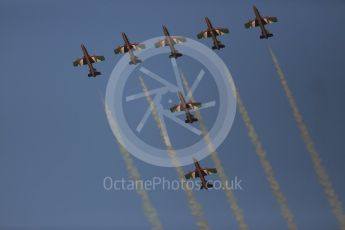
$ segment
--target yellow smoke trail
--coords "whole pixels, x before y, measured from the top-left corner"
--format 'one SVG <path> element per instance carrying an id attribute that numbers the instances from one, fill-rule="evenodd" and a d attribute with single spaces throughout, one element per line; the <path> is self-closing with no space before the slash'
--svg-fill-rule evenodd
<path id="1" fill-rule="evenodd" d="M 282 213 L 283 217 L 287 223 L 289 229 L 293 230 L 297 229 L 297 225 L 295 224 L 293 215 L 290 209 L 289 209 L 287 201 L 283 193 L 280 189 L 279 183 L 275 177 L 273 169 L 269 161 L 266 157 L 266 153 L 259 139 L 253 124 L 245 107 L 237 91 L 237 102 L 238 108 L 246 127 L 248 131 L 248 136 L 250 137 L 251 141 L 255 148 L 255 150 L 260 160 L 261 165 L 263 168 L 267 179 L 270 185 L 273 194 L 279 206 Z"/>
<path id="2" fill-rule="evenodd" d="M 260 160 L 261 164 L 264 169 L 267 179 L 271 187 L 273 193 L 281 209 L 284 218 L 287 222 L 289 229 L 297 229 L 297 227 L 293 220 L 293 216 L 287 205 L 286 199 L 280 189 L 278 181 L 276 180 L 270 163 L 266 157 L 266 154 L 258 138 L 258 136 L 251 121 L 248 113 L 235 87 L 229 78 L 229 82 L 233 92 L 235 92 L 240 113 L 248 130 L 248 134 L 255 148 Z M 213 148 L 216 154 L 212 155 L 212 159 L 217 167 L 221 167 L 219 158 L 211 141 L 206 128 L 205 124 L 202 119 L 200 112 L 196 110 L 196 115 L 199 120 L 202 131 L 205 137 L 205 140 L 208 144 L 211 152 Z M 183 74 L 181 76 L 186 89 L 189 90 L 189 86 Z M 226 175 L 222 176 L 220 172 L 220 177 L 222 181 L 225 179 L 226 181 Z M 236 220 L 240 219 L 241 212 L 237 214 Z M 235 202 L 233 205 L 229 197 L 230 205 L 237 206 Z M 242 216 L 242 225 L 245 224 Z M 226 196 L 230 197 L 232 195 L 228 194 Z M 218 171 L 224 171 L 223 170 Z"/>
<path id="3" fill-rule="evenodd" d="M 289 87 L 285 76 L 281 68 L 277 58 L 270 46 L 269 48 L 272 58 L 274 64 L 280 79 L 281 84 L 285 92 L 295 120 L 299 129 L 301 137 L 306 147 L 309 154 L 320 183 L 322 185 L 326 198 L 327 198 L 333 213 L 338 221 L 339 228 L 343 230 L 345 229 L 345 216 L 343 210 L 341 201 L 339 199 L 337 194 L 333 188 L 332 183 L 326 169 L 322 164 L 319 154 L 315 148 L 314 143 L 310 134 L 304 122 L 295 100 L 293 96 L 292 92 Z"/>
<path id="4" fill-rule="evenodd" d="M 225 173 L 224 169 L 221 164 L 221 162 L 215 147 L 212 142 L 208 132 L 208 130 L 202 117 L 200 111 L 196 110 L 195 114 L 198 120 L 199 124 L 201 130 L 206 144 L 209 152 L 212 153 L 211 158 L 214 163 L 214 164 L 217 169 L 219 177 L 223 185 L 227 184 L 228 180 L 227 176 Z M 249 228 L 248 227 L 245 221 L 244 216 L 242 209 L 238 206 L 236 198 L 234 193 L 229 189 L 225 189 L 224 191 L 226 195 L 228 201 L 241 230 L 245 230 Z M 180 75 L 185 88 L 188 92 L 190 89 L 188 82 L 185 77 L 182 73 Z M 194 99 L 192 95 L 192 92 L 189 92 L 189 95 L 191 95 L 191 100 L 194 101 Z"/>
<path id="5" fill-rule="evenodd" d="M 131 157 L 129 153 L 125 148 L 120 134 L 121 134 L 115 121 L 112 116 L 110 109 L 108 108 L 106 102 L 105 105 L 105 110 L 109 124 L 114 134 L 116 133 L 115 138 L 118 143 L 120 151 L 126 164 L 127 169 L 129 174 L 133 181 L 138 182 L 136 181 L 141 181 L 141 177 L 139 172 L 137 168 L 135 167 Z M 147 192 L 142 188 L 139 186 L 140 187 L 136 190 L 141 199 L 142 204 L 144 212 L 148 220 L 151 225 L 151 229 L 154 230 L 163 230 L 163 227 L 161 223 L 156 210 L 153 206 L 151 202 Z"/>
<path id="6" fill-rule="evenodd" d="M 172 145 L 165 126 L 162 123 L 156 107 L 154 103 L 142 78 L 140 76 L 140 82 L 143 89 L 144 94 L 149 104 L 152 114 L 157 125 L 159 129 L 161 137 L 165 145 L 170 158 L 171 158 L 173 164 L 181 181 L 184 181 L 184 172 L 180 165 L 175 151 Z M 191 191 L 188 187 L 184 189 L 186 194 L 189 206 L 191 210 L 193 215 L 196 219 L 196 222 L 199 229 L 206 230 L 210 229 L 206 220 L 204 216 L 203 210 L 201 205 L 196 199 Z"/>
<path id="7" fill-rule="evenodd" d="M 269 161 L 266 157 L 266 153 L 259 139 L 253 124 L 248 113 L 234 84 L 230 76 L 227 76 L 227 79 L 232 92 L 237 100 L 237 106 L 243 120 L 248 131 L 248 135 L 251 141 L 255 148 L 256 153 L 260 160 L 261 165 L 263 168 L 267 179 L 270 185 L 273 194 L 281 210 L 283 217 L 287 223 L 289 229 L 293 230 L 298 229 L 294 221 L 293 215 L 288 206 L 287 200 L 281 190 L 279 184 L 274 175 L 273 169 Z"/>

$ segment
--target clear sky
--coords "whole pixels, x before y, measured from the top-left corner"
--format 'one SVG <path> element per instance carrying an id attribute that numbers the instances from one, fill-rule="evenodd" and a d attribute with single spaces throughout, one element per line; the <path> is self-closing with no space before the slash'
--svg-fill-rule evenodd
<path id="1" fill-rule="evenodd" d="M 102 184 L 104 177 L 109 176 L 117 179 L 128 178 L 125 165 L 107 122 L 100 95 L 104 95 L 108 79 L 120 56 L 115 56 L 113 49 L 122 43 L 121 32 L 126 32 L 132 41 L 142 41 L 162 35 L 161 25 L 166 23 L 171 33 L 193 38 L 206 26 L 202 18 L 209 16 L 215 26 L 229 27 L 231 33 L 220 38 L 227 48 L 217 52 L 229 68 L 255 126 L 300 229 L 337 229 L 337 224 L 317 179 L 307 152 L 301 140 L 269 53 L 268 43 L 277 55 L 324 164 L 341 199 L 345 201 L 344 164 L 344 97 L 345 34 L 342 29 L 345 3 L 339 0 L 323 1 L 234 1 L 226 0 L 204 1 L 160 1 L 156 0 L 138 1 L 88 1 L 38 1 L 0 0 L 0 61 L 1 65 L 0 100 L 0 229 L 146 229 L 150 227 L 142 211 L 139 196 L 133 191 L 105 191 Z M 218 149 L 225 170 L 230 178 L 236 176 L 242 179 L 244 190 L 235 192 L 250 229 L 287 229 L 270 189 L 240 116 L 237 114 L 231 131 L 226 140 Z M 197 229 L 186 203 L 183 191 L 151 191 L 149 194 L 165 229 Z M 202 203 L 210 225 L 215 229 L 238 229 L 223 191 L 195 191 L 198 200 Z M 259 40 L 259 29 L 247 30 L 242 25 L 254 16 L 252 10 L 253 3 L 257 6 L 263 15 L 278 16 L 279 22 L 268 27 L 275 36 L 268 41 Z M 97 78 L 87 78 L 87 68 L 74 68 L 71 63 L 81 55 L 80 45 L 83 41 L 91 53 L 105 55 L 106 61 L 94 66 L 104 74 Z M 135 159 L 135 163 L 145 180 L 157 176 L 175 179 L 177 175 L 173 169 L 154 166 Z M 200 163 L 212 168 L 212 161 L 208 158 Z M 200 98 L 211 95 L 206 85 Z M 157 72 L 164 71 L 165 65 L 157 65 Z M 193 166 L 185 166 L 185 171 L 191 170 Z M 212 41 L 202 41 L 205 45 L 210 45 Z M 176 133 L 173 138 L 183 138 Z"/>

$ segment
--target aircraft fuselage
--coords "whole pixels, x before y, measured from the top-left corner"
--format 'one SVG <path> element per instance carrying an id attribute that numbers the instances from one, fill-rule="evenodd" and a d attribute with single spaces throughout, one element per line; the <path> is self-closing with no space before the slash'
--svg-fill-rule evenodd
<path id="1" fill-rule="evenodd" d="M 169 32 L 166 26 L 163 25 L 163 31 L 169 46 L 170 47 L 171 53 L 172 54 L 174 55 L 178 53 L 174 46 L 174 44 L 171 37 Z"/>
<path id="2" fill-rule="evenodd" d="M 196 120 L 193 119 L 195 119 L 193 115 L 187 110 L 185 111 L 186 113 L 186 121 L 188 121 L 188 123 L 192 123 Z"/>
<path id="3" fill-rule="evenodd" d="M 124 43 L 124 46 L 127 48 L 131 62 L 131 63 L 136 64 L 138 63 L 138 61 L 134 54 L 132 50 L 132 47 L 126 34 L 123 31 L 122 35 Z"/>
<path id="4" fill-rule="evenodd" d="M 185 112 L 186 116 L 186 123 L 192 123 L 198 120 L 191 114 L 189 110 L 191 109 L 187 106 L 187 103 L 184 97 L 181 92 L 178 92 L 178 96 L 180 100 L 181 103 L 180 103 L 182 107 Z"/>
<path id="5" fill-rule="evenodd" d="M 184 106 L 185 109 L 186 107 L 186 102 L 184 97 L 181 92 L 178 92 L 178 96 L 182 105 Z"/>
<path id="6" fill-rule="evenodd" d="M 191 123 L 193 120 L 193 116 L 189 111 L 189 107 L 188 109 L 187 104 L 184 97 L 181 92 L 178 92 L 178 96 L 180 100 L 182 106 L 186 114 L 186 121 L 189 121 Z"/>
<path id="7" fill-rule="evenodd" d="M 203 174 L 202 169 L 199 163 L 196 159 L 192 159 L 194 160 L 194 164 L 197 172 L 202 184 L 202 188 L 208 189 L 208 184 Z"/>
<path id="8" fill-rule="evenodd" d="M 211 23 L 211 22 L 208 17 L 205 17 L 206 25 L 207 23 L 208 31 L 210 32 L 214 45 L 217 49 L 220 49 L 219 44 L 219 42 L 216 35 L 214 31 L 214 29 Z"/>
<path id="9" fill-rule="evenodd" d="M 257 6 L 253 6 L 253 8 L 255 15 L 257 21 L 258 21 L 260 29 L 261 29 L 262 35 L 263 37 L 267 39 L 269 37 L 268 35 L 268 31 L 267 31 L 263 22 L 263 19 L 259 11 L 256 7 Z"/>
<path id="10" fill-rule="evenodd" d="M 83 55 L 86 61 L 89 68 L 89 72 L 91 72 L 88 74 L 94 77 L 96 77 L 96 70 L 93 66 L 90 60 L 90 57 L 85 46 L 82 44 L 81 43 L 81 47 L 82 49 Z"/>

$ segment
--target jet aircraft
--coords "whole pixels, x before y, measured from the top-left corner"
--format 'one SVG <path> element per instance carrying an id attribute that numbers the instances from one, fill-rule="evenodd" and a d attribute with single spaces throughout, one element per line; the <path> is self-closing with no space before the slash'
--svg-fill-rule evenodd
<path id="1" fill-rule="evenodd" d="M 206 181 L 205 176 L 217 173 L 217 169 L 215 168 L 201 168 L 201 167 L 198 161 L 194 158 L 193 157 L 195 168 L 195 170 L 185 174 L 185 178 L 188 180 L 189 179 L 194 179 L 198 177 L 199 177 L 201 181 L 201 185 L 200 189 L 205 189 L 212 188 L 213 186 L 211 183 Z"/>
<path id="2" fill-rule="evenodd" d="M 170 111 L 173 112 L 178 112 L 185 111 L 186 115 L 185 123 L 192 123 L 198 121 L 198 119 L 193 116 L 190 112 L 189 110 L 193 109 L 197 109 L 201 107 L 202 105 L 201 103 L 197 102 L 192 102 L 190 99 L 187 103 L 181 92 L 178 92 L 178 96 L 180 100 L 180 104 L 178 104 L 170 108 Z"/>
<path id="3" fill-rule="evenodd" d="M 97 75 L 101 75 L 101 72 L 99 72 L 93 67 L 93 63 L 100 62 L 105 60 L 105 57 L 103 56 L 93 55 L 89 55 L 87 50 L 85 46 L 82 44 L 81 43 L 81 48 L 83 53 L 83 57 L 78 59 L 73 62 L 73 64 L 76 68 L 76 66 L 88 65 L 89 69 L 89 72 L 88 77 L 96 77 Z"/>
<path id="4" fill-rule="evenodd" d="M 119 53 L 123 54 L 128 52 L 130 59 L 130 60 L 129 64 L 133 64 L 135 65 L 139 63 L 141 63 L 141 61 L 138 57 L 134 55 L 133 51 L 136 50 L 140 50 L 145 48 L 145 46 L 144 44 L 130 43 L 128 38 L 126 34 L 123 32 L 122 31 L 122 36 L 124 43 L 124 45 L 123 46 L 119 46 L 114 50 L 115 54 L 119 54 Z"/>
<path id="5" fill-rule="evenodd" d="M 262 17 L 261 15 L 256 7 L 257 6 L 253 6 L 254 13 L 255 15 L 255 19 L 253 20 L 251 20 L 246 23 L 245 24 L 245 28 L 249 28 L 260 27 L 261 31 L 260 39 L 268 39 L 268 38 L 273 36 L 273 34 L 268 31 L 265 27 L 265 25 L 277 22 L 278 21 L 277 17 L 266 17 L 268 16 Z"/>
<path id="6" fill-rule="evenodd" d="M 155 47 L 157 48 L 161 48 L 167 46 L 169 46 L 171 51 L 171 53 L 169 56 L 169 58 L 175 58 L 175 59 L 181 56 L 182 56 L 182 54 L 178 52 L 174 46 L 175 44 L 179 44 L 185 42 L 186 42 L 186 38 L 179 36 L 170 36 L 170 34 L 166 26 L 163 25 L 163 30 L 165 37 L 164 39 L 159 41 L 155 43 Z"/>
<path id="7" fill-rule="evenodd" d="M 225 28 L 214 28 L 211 23 L 211 22 L 208 17 L 205 17 L 205 21 L 207 25 L 207 30 L 200 32 L 197 36 L 198 39 L 207 38 L 211 37 L 213 41 L 213 45 L 212 49 L 216 49 L 220 50 L 220 49 L 225 47 L 217 38 L 217 36 L 220 36 L 229 33 L 229 29 Z"/>

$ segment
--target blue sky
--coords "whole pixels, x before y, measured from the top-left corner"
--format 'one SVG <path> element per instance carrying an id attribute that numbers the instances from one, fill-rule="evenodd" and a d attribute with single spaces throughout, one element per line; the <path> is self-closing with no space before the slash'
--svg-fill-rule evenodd
<path id="1" fill-rule="evenodd" d="M 121 56 L 114 56 L 113 49 L 122 43 L 121 32 L 126 32 L 132 41 L 142 41 L 162 35 L 161 25 L 166 23 L 171 33 L 195 38 L 196 33 L 205 28 L 203 17 L 208 16 L 215 26 L 224 26 L 230 28 L 230 34 L 220 38 L 227 48 L 217 53 L 227 65 L 233 76 L 235 83 L 250 114 L 298 225 L 302 229 L 337 229 L 337 224 L 317 180 L 304 145 L 301 140 L 268 51 L 268 43 L 276 53 L 324 164 L 328 171 L 341 200 L 345 200 L 344 167 L 344 121 L 344 46 L 343 15 L 345 5 L 343 1 L 195 1 L 102 1 L 0 1 L 0 23 L 2 31 L 0 38 L 0 58 L 2 73 L 0 79 L 0 116 L 1 120 L 0 139 L 0 229 L 148 229 L 149 225 L 141 209 L 139 198 L 134 191 L 105 191 L 102 185 L 103 177 L 128 178 L 124 163 L 107 122 L 99 92 L 104 95 L 109 75 Z M 243 180 L 244 190 L 235 192 L 250 229 L 287 229 L 281 216 L 240 116 L 237 114 L 231 131 L 226 140 L 218 149 L 222 163 L 229 177 L 237 176 Z M 187 206 L 184 193 L 171 191 L 153 191 L 149 194 L 166 229 L 197 229 Z M 210 225 L 215 229 L 238 228 L 223 192 L 211 191 L 194 192 L 202 204 Z M 253 17 L 252 7 L 255 3 L 263 15 L 278 16 L 279 22 L 267 28 L 276 35 L 268 41 L 259 40 L 259 30 L 245 30 L 243 24 Z M 74 68 L 71 62 L 81 55 L 80 45 L 83 41 L 91 53 L 105 55 L 106 61 L 95 66 L 104 74 L 98 78 L 88 79 L 86 68 Z M 145 180 L 159 175 L 171 179 L 177 178 L 174 169 L 153 166 L 136 159 L 135 163 Z M 212 167 L 212 160 L 206 159 L 200 163 Z M 159 65 L 157 72 L 164 71 L 165 65 Z M 201 97 L 212 94 L 205 89 Z M 185 171 L 191 170 L 193 166 L 186 166 Z M 202 41 L 205 45 L 211 45 L 210 41 Z"/>

